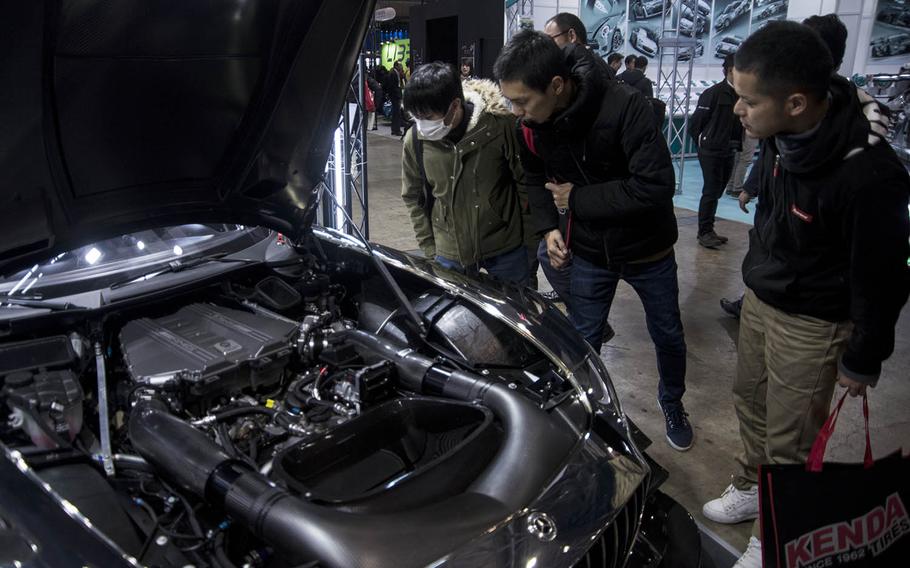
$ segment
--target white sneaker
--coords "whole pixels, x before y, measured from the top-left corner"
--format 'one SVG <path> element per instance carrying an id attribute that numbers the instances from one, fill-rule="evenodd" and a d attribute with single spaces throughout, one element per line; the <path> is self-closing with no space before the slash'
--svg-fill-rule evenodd
<path id="1" fill-rule="evenodd" d="M 744 553 L 733 566 L 733 568 L 762 568 L 762 548 L 760 540 L 753 536 L 752 536 Z"/>
<path id="2" fill-rule="evenodd" d="M 703 513 L 706 518 L 719 523 L 728 524 L 733 524 L 757 518 L 759 513 L 758 487 L 754 486 L 747 490 L 738 490 L 731 483 L 719 498 L 710 501 L 703 506 Z"/>

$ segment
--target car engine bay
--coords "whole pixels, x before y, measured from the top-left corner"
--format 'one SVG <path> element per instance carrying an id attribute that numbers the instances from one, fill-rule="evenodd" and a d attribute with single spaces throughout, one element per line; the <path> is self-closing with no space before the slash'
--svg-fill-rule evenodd
<path id="1" fill-rule="evenodd" d="M 67 325 L 0 344 L 0 409 L 8 419 L 0 427 L 0 442 L 20 456 L 57 493 L 125 552 L 146 566 L 332 566 L 409 565 L 435 559 L 434 553 L 391 538 L 412 528 L 425 530 L 440 518 L 459 519 L 458 528 L 439 526 L 445 546 L 466 541 L 529 502 L 577 442 L 577 430 L 557 408 L 574 400 L 576 389 L 541 352 L 504 323 L 472 304 L 416 277 L 402 285 L 428 329 L 422 340 L 368 261 L 353 253 L 334 259 L 304 252 L 292 267 L 243 266 L 225 278 L 83 316 L 60 314 Z M 371 561 L 358 555 L 358 547 L 369 548 Z"/>

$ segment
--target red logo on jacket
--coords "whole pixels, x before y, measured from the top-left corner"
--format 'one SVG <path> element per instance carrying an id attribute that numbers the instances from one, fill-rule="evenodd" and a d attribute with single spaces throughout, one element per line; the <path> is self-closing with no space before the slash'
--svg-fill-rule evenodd
<path id="1" fill-rule="evenodd" d="M 812 223 L 814 217 L 813 215 L 801 210 L 796 204 L 792 204 L 790 209 L 791 213 L 797 217 L 801 220 L 807 223 Z"/>

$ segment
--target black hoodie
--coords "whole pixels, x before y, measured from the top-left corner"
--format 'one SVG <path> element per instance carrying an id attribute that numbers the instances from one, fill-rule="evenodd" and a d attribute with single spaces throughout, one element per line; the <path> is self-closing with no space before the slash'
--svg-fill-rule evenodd
<path id="1" fill-rule="evenodd" d="M 519 132 L 522 162 L 536 233 L 560 228 L 572 251 L 590 262 L 601 264 L 623 263 L 647 258 L 669 249 L 677 240 L 677 227 L 672 203 L 675 177 L 666 142 L 655 124 L 651 107 L 641 94 L 627 86 L 605 79 L 588 50 L 578 46 L 563 48 L 576 90 L 575 99 L 570 106 L 545 124 L 529 124 L 534 150 L 529 149 L 523 132 Z M 574 184 L 569 201 L 569 215 L 560 215 L 553 202 L 553 196 L 543 185 L 550 180 Z"/>
<path id="2" fill-rule="evenodd" d="M 651 81 L 644 74 L 641 70 L 635 69 L 627 69 L 617 76 L 616 79 L 640 91 L 646 98 L 653 98 L 653 86 Z"/>
<path id="3" fill-rule="evenodd" d="M 876 143 L 853 88 L 845 79 L 836 78 L 832 84 L 830 110 L 815 131 L 804 137 L 763 140 L 756 175 L 759 197 L 754 227 L 750 232 L 750 247 L 742 267 L 745 283 L 764 302 L 783 311 L 833 321 L 851 321 L 855 326 L 839 365 L 841 372 L 851 379 L 870 384 L 876 383 L 883 362 L 894 349 L 894 327 L 910 290 L 908 200 L 910 196 L 910 178 L 888 143 Z"/>

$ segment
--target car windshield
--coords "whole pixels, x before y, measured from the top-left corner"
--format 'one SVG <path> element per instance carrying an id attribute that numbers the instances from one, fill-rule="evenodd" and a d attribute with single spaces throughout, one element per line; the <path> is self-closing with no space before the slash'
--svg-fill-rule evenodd
<path id="1" fill-rule="evenodd" d="M 39 297 L 45 299 L 98 289 L 134 275 L 138 276 L 158 267 L 163 267 L 176 260 L 185 261 L 214 254 L 230 254 L 247 248 L 267 237 L 270 231 L 253 227 L 221 224 L 190 224 L 140 231 L 101 241 L 59 254 L 43 262 L 4 278 L 0 278 L 0 296 L 15 298 Z"/>

